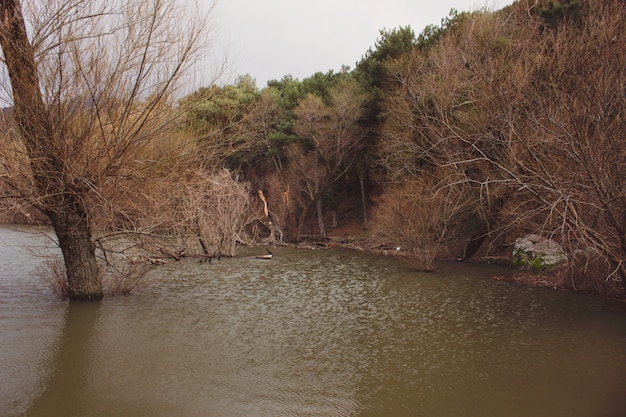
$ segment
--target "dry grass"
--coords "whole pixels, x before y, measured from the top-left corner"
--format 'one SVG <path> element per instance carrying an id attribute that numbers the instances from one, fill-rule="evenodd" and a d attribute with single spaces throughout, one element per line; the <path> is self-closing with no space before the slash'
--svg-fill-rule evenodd
<path id="1" fill-rule="evenodd" d="M 149 271 L 154 268 L 150 265 L 124 265 L 123 267 L 111 269 L 103 275 L 103 281 L 104 293 L 109 296 L 126 295 L 130 294 L 135 289 L 147 284 L 147 280 L 146 278 Z"/>
<path id="2" fill-rule="evenodd" d="M 64 263 L 62 257 L 46 257 L 42 263 L 37 268 L 35 273 L 39 276 L 40 280 L 49 287 L 56 296 L 64 298 L 69 297 L 69 288 L 67 283 Z"/>
<path id="3" fill-rule="evenodd" d="M 128 295 L 134 290 L 143 286 L 149 282 L 147 278 L 148 272 L 154 267 L 151 265 L 134 265 L 128 264 L 115 267 L 109 264 L 103 274 L 103 283 L 104 293 L 108 296 Z M 67 298 L 69 295 L 69 288 L 67 283 L 64 263 L 62 257 L 46 257 L 42 263 L 36 268 L 36 273 L 44 284 L 49 287 L 54 294 L 61 298 Z"/>

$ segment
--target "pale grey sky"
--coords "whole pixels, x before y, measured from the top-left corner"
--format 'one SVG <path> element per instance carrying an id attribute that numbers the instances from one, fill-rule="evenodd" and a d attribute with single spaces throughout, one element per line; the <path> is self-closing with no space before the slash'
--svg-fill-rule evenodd
<path id="1" fill-rule="evenodd" d="M 452 8 L 462 11 L 473 11 L 483 8 L 498 9 L 510 4 L 511 0 L 316 0 L 218 0 L 214 16 L 219 45 L 218 50 L 227 55 L 230 65 L 224 81 L 231 81 L 238 75 L 249 73 L 257 82 L 257 86 L 263 88 L 269 79 L 279 79 L 288 73 L 301 80 L 319 71 L 325 72 L 329 70 L 340 71 L 342 64 L 354 68 L 355 64 L 370 47 L 374 45 L 382 28 L 390 29 L 410 25 L 417 35 L 429 24 L 439 24 L 449 13 Z"/>

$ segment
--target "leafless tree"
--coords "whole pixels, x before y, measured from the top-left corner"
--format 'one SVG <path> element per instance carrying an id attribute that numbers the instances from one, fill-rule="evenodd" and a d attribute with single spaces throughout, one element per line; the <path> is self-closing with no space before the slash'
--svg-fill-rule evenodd
<path id="1" fill-rule="evenodd" d="M 102 284 L 92 239 L 95 213 L 109 208 L 114 203 L 108 192 L 122 188 L 126 180 L 134 176 L 135 168 L 149 163 L 139 155 L 174 126 L 178 116 L 171 107 L 173 95 L 204 45 L 208 14 L 197 10 L 191 11 L 174 0 L 103 1 L 71 0 L 36 1 L 2 0 L 0 4 L 0 40 L 10 86 L 6 88 L 13 106 L 15 123 L 14 152 L 22 151 L 29 168 L 24 183 L 31 186 L 19 196 L 27 198 L 32 191 L 31 202 L 49 218 L 58 238 L 64 259 L 70 298 L 96 299 L 102 297 Z M 11 155 L 3 156 L 7 160 L 15 160 Z"/>
<path id="2" fill-rule="evenodd" d="M 382 154 L 383 165 L 398 176 L 411 175 L 418 178 L 435 167 L 455 170 L 446 187 L 464 183 L 473 188 L 479 199 L 481 214 L 487 227 L 483 231 L 493 239 L 507 233 L 536 233 L 559 240 L 569 253 L 572 285 L 580 287 L 574 279 L 584 266 L 586 275 L 595 274 L 594 292 L 601 287 L 623 294 L 626 280 L 626 213 L 624 136 L 626 48 L 624 34 L 626 9 L 622 1 L 605 0 L 586 8 L 582 20 L 549 28 L 520 4 L 512 8 L 507 21 L 494 14 L 476 12 L 445 36 L 438 47 L 426 54 L 417 52 L 410 57 L 392 64 L 398 87 L 387 103 L 390 114 L 384 133 L 388 146 Z"/>
<path id="3" fill-rule="evenodd" d="M 300 190 L 302 212 L 299 214 L 296 241 L 300 238 L 305 223 L 315 207 L 318 213 L 318 222 L 321 234 L 324 235 L 324 229 L 321 200 L 329 190 L 347 171 L 351 167 L 358 150 L 362 145 L 362 132 L 356 123 L 361 115 L 365 101 L 365 96 L 359 89 L 355 81 L 346 79 L 333 88 L 331 92 L 331 105 L 326 104 L 320 97 L 311 95 L 302 100 L 295 110 L 296 119 L 294 131 L 309 143 L 293 147 L 290 151 L 290 176 L 294 184 L 294 189 Z"/>
<path id="4" fill-rule="evenodd" d="M 182 211 L 187 214 L 184 219 L 186 230 L 194 231 L 201 241 L 203 250 L 206 256 L 234 256 L 236 252 L 236 244 L 240 242 L 248 243 L 248 239 L 245 228 L 263 215 L 262 211 L 250 185 L 236 180 L 229 171 L 224 169 L 213 174 L 207 174 L 200 171 L 194 173 L 191 180 L 187 181 L 182 201 Z"/>
<path id="5" fill-rule="evenodd" d="M 410 179 L 390 188 L 378 199 L 372 218 L 372 232 L 369 239 L 373 246 L 389 246 L 397 255 L 402 256 L 411 267 L 423 271 L 431 271 L 435 269 L 434 262 L 440 254 L 442 247 L 450 237 L 459 219 L 463 219 L 469 206 L 467 202 L 470 189 L 465 184 L 443 187 L 437 178 L 444 176 L 441 172 L 435 175 L 423 176 L 418 179 Z"/>

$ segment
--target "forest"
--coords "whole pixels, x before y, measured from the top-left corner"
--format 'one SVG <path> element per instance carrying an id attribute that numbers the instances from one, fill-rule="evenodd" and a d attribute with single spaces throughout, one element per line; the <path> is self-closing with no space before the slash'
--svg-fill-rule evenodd
<path id="1" fill-rule="evenodd" d="M 44 94 L 38 114 L 46 114 L 55 138 L 55 158 L 40 159 L 41 150 L 27 139 L 33 114 L 19 107 L 14 83 L 15 109 L 3 110 L 0 161 L 0 217 L 4 223 L 52 222 L 57 234 L 72 216 L 60 218 L 53 213 L 73 213 L 89 238 L 119 231 L 166 236 L 198 236 L 205 255 L 233 256 L 238 244 L 296 244 L 307 241 L 324 242 L 330 230 L 348 223 L 358 223 L 360 232 L 350 238 L 366 248 L 398 247 L 413 269 L 432 270 L 436 259 L 509 259 L 515 239 L 531 234 L 558 242 L 568 259 L 556 269 L 560 286 L 622 300 L 626 297 L 626 6 L 624 0 L 519 0 L 498 11 L 455 12 L 417 34 L 410 26 L 381 30 L 378 40 L 355 65 L 338 71 L 321 71 L 299 81 L 288 74 L 259 88 L 251 75 L 241 75 L 231 84 L 211 84 L 179 99 L 158 91 L 149 96 L 142 95 L 140 82 L 108 84 L 99 92 Z M 106 79 L 92 67 L 81 72 L 95 84 Z M 59 77 L 40 75 L 42 85 L 53 81 L 60 92 Z M 10 71 L 8 45 L 1 44 Z M 64 91 L 75 85 L 71 79 L 62 85 Z M 36 162 L 60 159 L 60 165 Z M 63 173 L 50 183 L 50 172 Z M 129 91 L 132 98 L 114 95 Z"/>

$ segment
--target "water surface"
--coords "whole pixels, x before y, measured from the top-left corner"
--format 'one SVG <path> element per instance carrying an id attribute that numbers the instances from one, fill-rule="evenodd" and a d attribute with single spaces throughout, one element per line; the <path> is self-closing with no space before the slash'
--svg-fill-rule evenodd
<path id="1" fill-rule="evenodd" d="M 202 263 L 192 259 L 157 268 L 150 276 L 150 284 L 127 297 L 108 298 L 96 303 L 67 302 L 54 297 L 37 278 L 38 255 L 23 249 L 23 245 L 40 247 L 46 238 L 0 227 L 0 416 L 369 416 L 624 416 L 626 384 L 626 313 L 617 306 L 582 295 L 499 282 L 489 276 L 511 272 L 497 267 L 459 263 L 440 263 L 437 273 L 416 273 L 395 260 L 352 251 L 318 251 L 275 248 L 272 261 L 245 257 Z M 248 254 L 264 252 L 259 249 L 243 249 Z"/>

